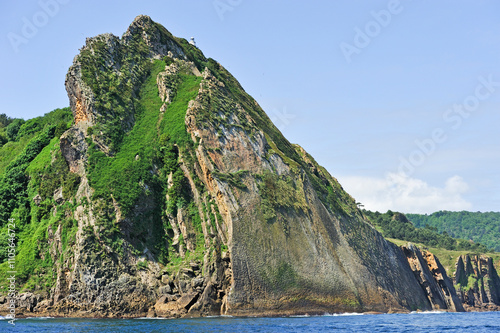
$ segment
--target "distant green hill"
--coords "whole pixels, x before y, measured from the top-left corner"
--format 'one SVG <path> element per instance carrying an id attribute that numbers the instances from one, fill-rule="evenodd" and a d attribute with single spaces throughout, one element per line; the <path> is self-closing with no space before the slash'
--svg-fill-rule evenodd
<path id="1" fill-rule="evenodd" d="M 437 229 L 440 233 L 445 232 L 453 237 L 466 239 L 486 245 L 489 248 L 493 248 L 496 252 L 500 251 L 500 212 L 470 212 L 464 211 L 458 212 L 444 211 L 440 211 L 429 215 L 413 214 L 405 214 L 408 218 L 416 227 L 421 228 L 428 226 Z"/>
<path id="2" fill-rule="evenodd" d="M 417 227 L 411 218 L 407 215 L 397 212 L 389 211 L 385 213 L 373 212 L 364 210 L 363 212 L 370 221 L 386 238 L 403 240 L 404 241 L 422 244 L 428 247 L 440 248 L 448 250 L 467 251 L 471 251 L 480 253 L 489 252 L 492 247 L 483 245 L 483 244 L 475 241 L 471 242 L 467 239 L 462 239 L 459 237 L 451 235 L 446 231 L 440 231 L 435 226 L 428 225 L 421 228 Z"/>

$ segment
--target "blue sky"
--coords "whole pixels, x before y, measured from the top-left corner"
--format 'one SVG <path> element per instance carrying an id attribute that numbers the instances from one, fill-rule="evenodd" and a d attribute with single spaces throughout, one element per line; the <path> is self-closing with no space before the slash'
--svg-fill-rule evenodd
<path id="1" fill-rule="evenodd" d="M 204 54 L 215 59 L 228 69 L 260 104 L 290 141 L 301 145 L 335 176 L 350 194 L 369 209 L 383 211 L 389 209 L 412 213 L 428 213 L 439 210 L 500 211 L 500 130 L 500 19 L 500 1 L 467 1 L 271 1 L 257 0 L 125 1 L 27 0 L 0 2 L 0 85 L 1 113 L 28 119 L 69 104 L 64 87 L 65 74 L 86 38 L 108 31 L 120 37 L 137 14 L 147 14 L 177 36 L 187 38 L 193 36 Z"/>

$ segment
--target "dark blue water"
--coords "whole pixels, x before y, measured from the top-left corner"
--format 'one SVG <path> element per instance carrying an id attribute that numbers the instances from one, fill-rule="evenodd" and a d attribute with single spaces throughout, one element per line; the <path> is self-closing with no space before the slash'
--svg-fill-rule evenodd
<path id="1" fill-rule="evenodd" d="M 413 332 L 500 332 L 500 312 L 487 312 L 485 313 L 425 313 L 369 315 L 333 315 L 302 317 L 274 318 L 244 318 L 222 317 L 187 319 L 57 319 L 50 318 L 26 319 L 17 320 L 14 327 L 5 320 L 0 321 L 0 332 L 121 332 L 235 332 L 239 333 L 248 332 L 276 332 L 280 333 L 291 332 Z"/>

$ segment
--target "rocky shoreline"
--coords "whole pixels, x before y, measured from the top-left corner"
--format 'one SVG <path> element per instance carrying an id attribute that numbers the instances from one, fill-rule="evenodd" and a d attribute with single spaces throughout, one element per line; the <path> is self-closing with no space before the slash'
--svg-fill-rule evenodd
<path id="1" fill-rule="evenodd" d="M 306 316 L 317 316 L 350 314 L 355 313 L 361 315 L 403 314 L 437 312 L 454 312 L 456 311 L 444 310 L 434 310 L 426 311 L 418 310 L 414 311 L 402 310 L 392 310 L 394 311 L 382 312 L 373 311 L 361 312 L 327 312 L 321 311 L 317 312 L 313 311 L 281 312 L 258 313 L 242 315 L 222 315 L 218 314 L 203 316 L 152 316 L 150 311 L 141 315 L 98 316 L 87 315 L 83 313 L 77 312 L 66 315 L 62 315 L 59 313 L 54 313 L 49 311 L 37 312 L 22 312 L 16 313 L 15 319 L 38 318 L 76 318 L 99 319 L 133 319 L 148 318 L 169 319 L 190 318 L 213 317 L 221 316 L 222 317 L 260 318 L 276 318 L 283 317 Z M 464 312 L 495 312 L 500 311 L 500 306 L 494 305 L 487 305 L 480 308 L 465 307 L 466 311 Z M 7 315 L 0 315 L 5 317 Z"/>
<path id="2" fill-rule="evenodd" d="M 216 280 L 202 276 L 200 263 L 192 262 L 189 268 L 181 269 L 177 277 L 160 276 L 160 280 L 163 286 L 159 288 L 156 303 L 146 303 L 141 307 L 144 311 L 128 312 L 116 312 L 113 308 L 105 309 L 101 306 L 94 308 L 89 303 L 83 311 L 81 305 L 66 298 L 54 303 L 51 298 L 38 294 L 30 293 L 20 293 L 16 299 L 16 318 L 41 317 L 66 318 L 119 318 L 123 319 L 144 318 L 189 318 L 228 315 L 240 317 L 284 317 L 306 315 L 312 316 L 341 313 L 380 314 L 426 312 L 421 310 L 412 311 L 402 308 L 394 308 L 384 312 L 376 311 L 338 311 L 312 308 L 305 310 L 303 304 L 294 309 L 250 309 L 233 313 L 225 311 L 223 303 L 224 291 L 216 288 L 218 284 Z M 427 294 L 428 299 L 433 305 L 433 311 L 446 312 L 483 312 L 500 311 L 500 306 L 494 303 L 497 299 L 497 289 L 472 288 L 465 292 L 461 289 L 460 280 L 473 276 L 477 279 L 490 281 L 490 285 L 494 285 L 496 271 L 487 257 L 471 256 L 460 256 L 456 263 L 457 270 L 453 279 L 455 286 L 448 284 L 452 281 L 446 275 L 437 257 L 410 244 L 406 247 L 402 247 L 403 252 L 407 255 L 410 265 Z M 6 297 L 0 297 L 0 314 L 4 316 L 8 313 Z M 229 272 L 230 262 L 228 255 L 224 255 L 221 261 L 224 271 Z M 231 277 L 228 272 L 225 277 L 226 285 Z M 483 272 L 478 277 L 478 272 Z"/>

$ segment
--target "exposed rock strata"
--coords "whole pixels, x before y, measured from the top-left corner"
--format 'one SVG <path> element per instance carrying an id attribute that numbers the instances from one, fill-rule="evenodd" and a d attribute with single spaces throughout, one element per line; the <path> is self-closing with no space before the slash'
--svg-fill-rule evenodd
<path id="1" fill-rule="evenodd" d="M 410 244 L 406 247 L 402 247 L 405 253 L 409 264 L 414 273 L 416 278 L 428 299 L 434 310 L 464 311 L 461 301 L 458 297 L 452 281 L 448 277 L 445 270 L 437 258 L 433 254 L 426 250 L 420 251 L 414 244 Z"/>
<path id="2" fill-rule="evenodd" d="M 455 271 L 455 283 L 457 287 L 458 294 L 464 305 L 467 310 L 487 311 L 496 310 L 500 310 L 500 279 L 494 265 L 491 257 L 472 255 L 463 255 L 458 258 Z"/>

